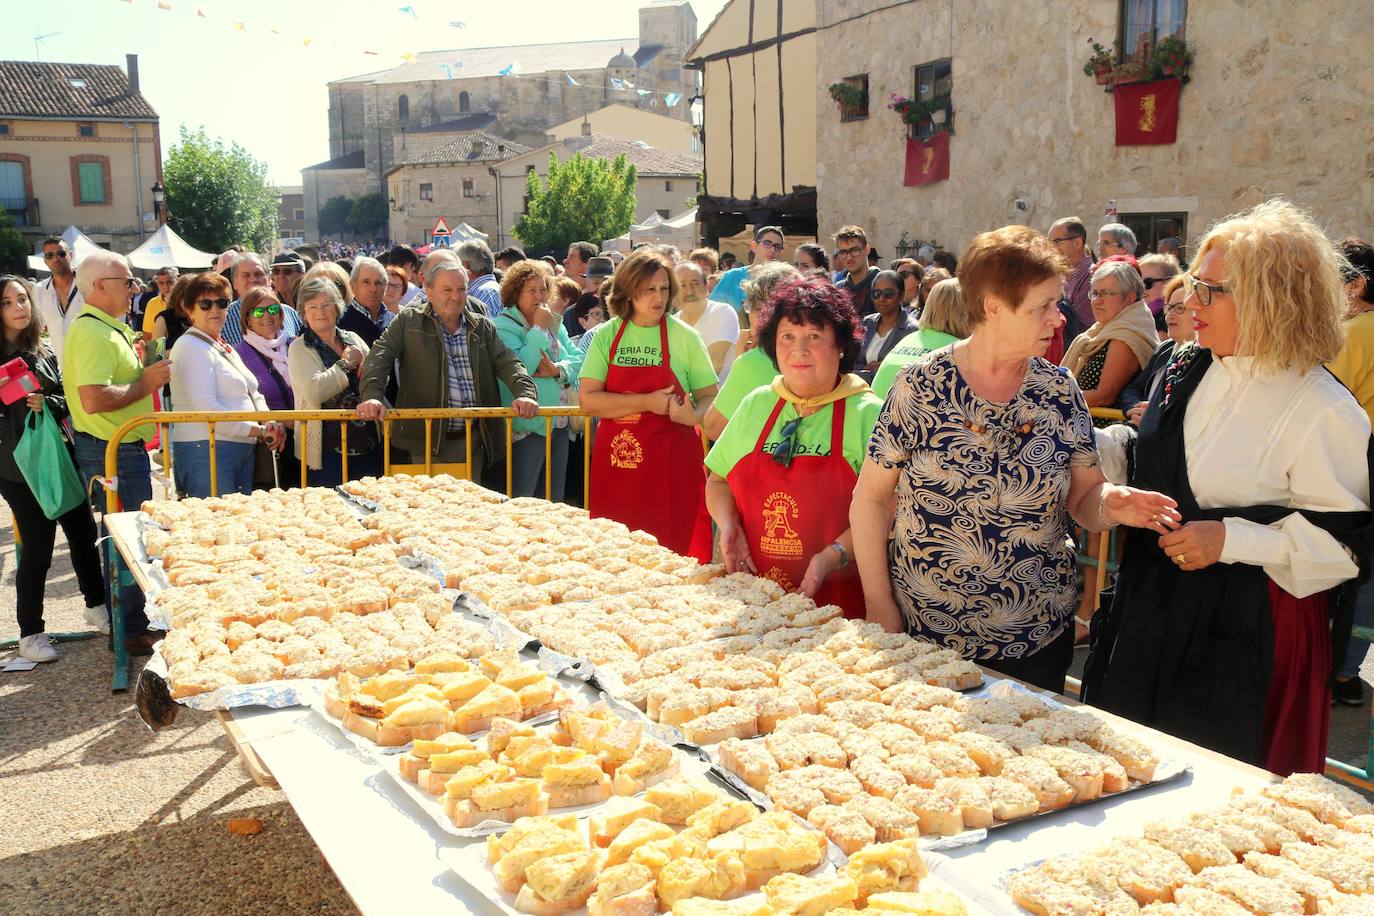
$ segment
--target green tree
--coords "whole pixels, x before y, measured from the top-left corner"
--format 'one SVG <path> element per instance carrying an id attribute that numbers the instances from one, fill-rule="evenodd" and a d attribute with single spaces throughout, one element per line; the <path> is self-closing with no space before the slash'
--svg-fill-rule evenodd
<path id="1" fill-rule="evenodd" d="M 635 212 L 637 169 L 622 155 L 611 161 L 594 158 L 583 158 L 580 152 L 561 164 L 551 152 L 547 178 L 543 181 L 532 171 L 527 178 L 526 196 L 530 199 L 525 213 L 517 222 L 513 231 L 531 251 L 564 251 L 573 241 L 586 240 L 599 244 L 604 240 L 622 235 L 632 224 Z"/>
<path id="2" fill-rule="evenodd" d="M 356 235 L 370 236 L 380 232 L 384 235 L 388 219 L 388 201 L 381 193 L 375 192 L 356 199 L 352 204 L 347 219 L 348 229 Z"/>
<path id="3" fill-rule="evenodd" d="M 180 142 L 169 150 L 164 169 L 168 221 L 173 229 L 188 242 L 200 249 L 218 252 L 235 243 L 246 244 L 259 251 L 270 251 L 277 233 L 278 193 L 267 179 L 267 165 L 257 160 L 236 143 L 226 147 L 222 140 L 210 138 L 202 128 L 192 131 L 183 126 L 180 133 Z"/>
<path id="4" fill-rule="evenodd" d="M 30 249 L 21 232 L 14 227 L 12 219 L 6 211 L 0 209 L 0 271 L 29 277 L 30 273 L 27 264 L 27 259 Z"/>
<path id="5" fill-rule="evenodd" d="M 354 203 L 352 199 L 340 195 L 329 199 L 320 209 L 318 220 L 319 231 L 322 236 L 341 235 L 348 230 L 348 226 Z"/>

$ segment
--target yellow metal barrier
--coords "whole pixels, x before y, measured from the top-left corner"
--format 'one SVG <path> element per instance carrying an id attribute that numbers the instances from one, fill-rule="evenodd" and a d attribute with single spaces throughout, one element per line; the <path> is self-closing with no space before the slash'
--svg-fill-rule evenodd
<path id="1" fill-rule="evenodd" d="M 1124 412 L 1118 409 L 1099 407 L 1092 407 L 1089 412 L 1094 419 L 1104 419 L 1113 420 L 1119 422 L 1124 422 L 1126 418 Z"/>
<path id="2" fill-rule="evenodd" d="M 505 419 L 506 490 L 509 496 L 513 488 L 513 419 L 517 416 L 511 408 L 436 408 L 432 409 L 390 409 L 380 422 L 383 427 L 384 474 L 405 473 L 449 473 L 472 480 L 472 425 L 475 420 Z M 215 426 L 222 422 L 337 422 L 341 424 L 341 478 L 348 481 L 347 422 L 360 419 L 355 411 L 333 410 L 302 411 L 302 410 L 254 412 L 154 412 L 129 420 L 117 429 L 108 442 L 105 459 L 106 479 L 116 478 L 118 446 L 133 428 L 156 424 L 161 437 L 163 473 L 171 479 L 171 439 L 169 427 L 179 423 L 207 424 L 211 495 L 218 495 Z M 392 464 L 390 452 L 392 422 L 422 419 L 425 424 L 425 460 L 423 464 Z M 461 464 L 434 462 L 432 449 L 433 421 L 463 420 L 466 446 L 465 462 Z M 552 498 L 552 476 L 549 472 L 553 424 L 556 417 L 586 417 L 578 407 L 540 407 L 538 414 L 545 422 L 545 498 Z M 583 435 L 584 464 L 583 469 L 584 503 L 589 492 L 590 457 L 591 441 L 588 429 Z M 106 512 L 117 512 L 120 507 L 117 489 L 106 488 Z M 302 460 L 300 485 L 307 486 L 307 464 Z"/>

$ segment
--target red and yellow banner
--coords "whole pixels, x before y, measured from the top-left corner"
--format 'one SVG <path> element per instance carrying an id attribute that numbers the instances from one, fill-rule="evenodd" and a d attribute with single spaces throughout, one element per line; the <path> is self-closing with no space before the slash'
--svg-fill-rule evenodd
<path id="1" fill-rule="evenodd" d="M 949 130 L 942 130 L 926 140 L 907 139 L 904 186 L 921 186 L 948 179 L 950 173 Z"/>
<path id="2" fill-rule="evenodd" d="M 1119 84 L 1114 87 L 1116 123 L 1116 142 L 1117 146 L 1172 144 L 1176 139 L 1181 81 L 1176 78 L 1141 83 Z"/>

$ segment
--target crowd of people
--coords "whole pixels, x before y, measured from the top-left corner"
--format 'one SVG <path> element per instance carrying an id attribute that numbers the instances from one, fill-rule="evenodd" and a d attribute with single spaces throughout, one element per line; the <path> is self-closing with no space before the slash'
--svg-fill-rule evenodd
<path id="1" fill-rule="evenodd" d="M 102 476 L 105 447 L 119 426 L 154 409 L 257 412 L 261 419 L 215 425 L 214 474 L 219 493 L 307 481 L 325 487 L 401 464 L 462 465 L 473 478 L 518 496 L 550 494 L 649 533 L 675 552 L 758 574 L 894 631 L 907 631 L 1039 687 L 1062 691 L 1076 642 L 1089 641 L 1085 700 L 1281 773 L 1322 768 L 1330 701 L 1362 702 L 1351 623 L 1374 624 L 1371 587 L 1370 435 L 1374 404 L 1374 248 L 1354 238 L 1334 244 L 1305 212 L 1277 199 L 1216 224 L 1198 242 L 1186 268 L 1181 239 L 1163 239 L 1147 254 L 1127 225 L 1108 223 L 1091 239 L 1079 218 L 980 232 L 960 255 L 926 249 L 882 266 L 862 226 L 840 227 L 831 246 L 789 244 L 780 226 L 757 227 L 745 264 L 711 250 L 642 245 L 627 256 L 575 241 L 559 260 L 472 241 L 419 256 L 404 245 L 373 255 L 303 247 L 272 258 L 230 250 L 206 273 L 159 272 L 144 299 L 124 257 L 96 251 L 74 269 L 60 238 L 44 243 L 49 280 L 0 279 L 5 358 L 21 357 L 40 381 L 40 390 L 3 409 L 0 488 L 25 536 L 17 611 L 28 658 L 56 657 L 42 628 L 42 587 L 58 522 L 67 531 L 85 600 L 97 613 L 106 606 L 88 505 L 48 519 L 12 465 L 28 412 L 47 410 L 73 430 L 73 460 L 86 480 Z M 1106 529 L 1122 529 L 1118 578 L 1089 621 L 1075 555 Z M 175 486 L 182 495 L 208 496 L 212 469 L 206 424 L 170 427 Z M 148 449 L 155 428 L 141 426 L 119 444 L 119 498 L 130 507 L 151 495 Z M 381 423 L 392 409 L 501 407 L 514 412 L 508 459 L 505 420 L 478 419 Z M 132 651 L 148 648 L 140 595 L 126 587 L 120 599 Z M 349 410 L 348 422 L 275 422 L 270 410 Z M 546 419 L 539 408 L 578 405 L 581 416 Z M 588 469 L 575 443 L 592 436 Z"/>

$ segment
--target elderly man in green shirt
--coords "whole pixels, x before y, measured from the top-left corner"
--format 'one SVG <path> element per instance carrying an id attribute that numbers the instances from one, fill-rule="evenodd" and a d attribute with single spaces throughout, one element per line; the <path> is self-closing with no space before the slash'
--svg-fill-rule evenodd
<path id="1" fill-rule="evenodd" d="M 171 362 L 163 359 L 146 367 L 135 348 L 136 334 L 126 321 L 136 283 L 126 258 L 113 252 L 99 251 L 86 254 L 76 271 L 76 281 L 85 304 L 68 329 L 64 345 L 64 389 L 76 435 L 76 458 L 84 481 L 105 476 L 105 451 L 116 430 L 129 420 L 153 412 L 152 393 L 169 382 Z M 124 510 L 135 511 L 152 496 L 150 465 L 144 444 L 155 434 L 153 425 L 135 427 L 121 440 L 117 450 L 118 495 Z M 151 655 L 154 637 L 147 629 L 143 592 L 131 582 L 121 584 L 120 601 L 123 613 L 125 647 L 134 655 Z M 96 510 L 104 511 L 104 499 L 96 498 Z M 107 607 L 112 583 L 106 582 Z"/>

